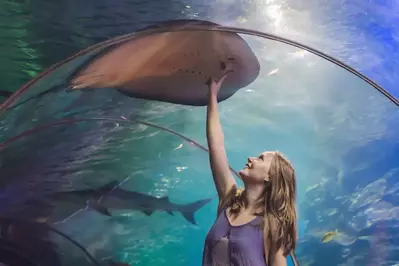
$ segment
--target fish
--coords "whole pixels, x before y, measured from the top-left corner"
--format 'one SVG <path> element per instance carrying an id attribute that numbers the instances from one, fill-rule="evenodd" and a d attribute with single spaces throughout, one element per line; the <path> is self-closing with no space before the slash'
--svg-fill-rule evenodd
<path id="1" fill-rule="evenodd" d="M 159 198 L 137 192 L 124 190 L 118 187 L 110 193 L 97 201 L 92 200 L 88 202 L 89 207 L 107 216 L 112 216 L 109 209 L 128 210 L 138 210 L 149 216 L 156 210 L 165 211 L 172 216 L 174 211 L 180 212 L 184 216 L 186 220 L 195 225 L 197 224 L 195 220 L 194 215 L 197 211 L 212 200 L 211 198 L 202 199 L 188 204 L 175 204 L 171 202 L 167 196 Z"/>
<path id="2" fill-rule="evenodd" d="M 119 184 L 117 181 L 112 181 L 96 189 L 84 189 L 80 190 L 62 191 L 49 194 L 45 195 L 45 199 L 49 199 L 52 203 L 61 201 L 64 202 L 69 202 L 74 203 L 78 205 L 86 205 L 88 200 L 97 200 L 101 197 L 108 193 L 113 189 Z"/>
<path id="3" fill-rule="evenodd" d="M 206 29 L 221 26 L 210 21 L 182 19 L 163 22 L 144 29 L 127 39 L 117 42 L 112 46 L 91 59 L 73 74 L 70 80 L 71 90 L 82 90 L 100 88 L 108 88 L 115 89 L 129 97 L 195 106 L 203 106 L 207 104 L 207 97 L 208 91 L 207 82 L 210 77 L 217 79 L 222 77 L 226 72 L 228 64 L 232 66 L 231 72 L 224 82 L 218 96 L 219 102 L 227 99 L 234 95 L 239 89 L 245 87 L 254 81 L 259 75 L 260 65 L 258 60 L 248 44 L 238 34 L 231 32 L 200 30 L 188 30 L 193 26 L 200 26 Z M 149 32 L 156 29 L 165 31 L 159 32 Z M 183 28 L 187 29 L 183 31 L 175 31 Z"/>
<path id="4" fill-rule="evenodd" d="M 70 93 L 78 90 L 84 92 L 92 92 L 98 89 L 114 89 L 128 97 L 195 106 L 205 106 L 207 102 L 208 87 L 207 83 L 211 77 L 217 79 L 221 78 L 226 72 L 229 62 L 233 62 L 231 72 L 226 79 L 218 95 L 218 102 L 226 100 L 235 94 L 238 90 L 251 84 L 258 76 L 260 72 L 260 63 L 251 48 L 242 37 L 233 32 L 207 30 L 221 25 L 209 21 L 192 19 L 179 19 L 161 22 L 139 30 L 127 38 L 117 37 L 99 45 L 94 52 L 89 49 L 92 54 L 74 69 L 68 77 L 59 84 L 8 107 L 14 108 L 25 103 L 51 93 L 65 92 Z M 72 60 L 79 60 L 88 54 L 83 53 Z M 195 29 L 199 26 L 206 30 Z M 179 29 L 186 29 L 182 31 L 175 31 Z"/>
<path id="5" fill-rule="evenodd" d="M 179 146 L 174 149 L 175 150 L 181 149 L 183 146 L 183 144 L 180 144 Z"/>
<path id="6" fill-rule="evenodd" d="M 333 240 L 336 235 L 337 237 L 338 232 L 337 228 L 335 231 L 331 231 L 324 234 L 325 235 L 321 238 L 321 242 L 323 243 L 325 243 L 329 242 Z"/>
<path id="7" fill-rule="evenodd" d="M 186 220 L 195 225 L 197 224 L 194 215 L 197 211 L 212 200 L 212 198 L 203 199 L 187 204 L 175 204 L 171 202 L 167 196 L 159 198 L 138 192 L 126 190 L 118 187 L 118 181 L 113 181 L 104 185 L 97 189 L 89 189 L 58 192 L 46 196 L 47 199 L 53 202 L 65 202 L 72 203 L 79 206 L 79 208 L 85 208 L 90 210 L 94 210 L 106 216 L 113 216 L 110 210 L 129 210 L 140 211 L 148 216 L 152 215 L 153 212 L 157 210 L 166 212 L 172 216 L 174 211 L 180 212 Z"/>
<path id="8" fill-rule="evenodd" d="M 87 201 L 92 199 L 97 200 L 102 196 L 111 191 L 114 187 L 118 185 L 118 182 L 113 181 L 94 189 L 88 189 L 65 191 L 51 193 L 41 196 L 36 196 L 30 197 L 22 203 L 23 208 L 14 210 L 8 214 L 13 217 L 32 222 L 50 224 L 62 223 L 73 217 L 87 208 Z"/>

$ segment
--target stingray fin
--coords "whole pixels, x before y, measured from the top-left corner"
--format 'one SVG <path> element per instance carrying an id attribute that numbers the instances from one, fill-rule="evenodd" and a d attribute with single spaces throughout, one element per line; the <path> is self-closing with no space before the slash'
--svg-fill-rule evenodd
<path id="1" fill-rule="evenodd" d="M 163 21 L 153 25 L 148 26 L 139 30 L 139 32 L 147 30 L 151 30 L 156 29 L 167 27 L 181 27 L 183 28 L 190 25 L 194 25 L 213 26 L 220 26 L 220 25 L 213 22 L 203 20 L 193 19 L 177 19 L 173 20 Z"/>

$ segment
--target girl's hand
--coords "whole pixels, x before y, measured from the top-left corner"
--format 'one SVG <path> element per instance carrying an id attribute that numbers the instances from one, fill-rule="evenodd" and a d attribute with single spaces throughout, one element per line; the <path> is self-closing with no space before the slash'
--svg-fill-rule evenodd
<path id="1" fill-rule="evenodd" d="M 209 89 L 209 93 L 212 95 L 213 95 L 217 96 L 223 83 L 227 76 L 233 72 L 234 72 L 231 65 L 231 61 L 227 66 L 223 61 L 222 63 L 224 66 L 225 74 L 221 77 L 219 81 L 217 81 L 211 77 L 208 81 L 207 84 Z"/>

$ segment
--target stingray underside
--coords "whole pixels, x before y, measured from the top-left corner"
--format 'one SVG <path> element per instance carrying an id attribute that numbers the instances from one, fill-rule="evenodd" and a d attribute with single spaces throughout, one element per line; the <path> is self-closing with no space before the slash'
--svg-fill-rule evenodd
<path id="1" fill-rule="evenodd" d="M 185 30 L 159 32 L 141 36 L 134 36 L 112 47 L 94 58 L 72 76 L 70 80 L 71 86 L 74 90 L 81 89 L 108 88 L 117 89 L 126 95 L 133 97 L 196 106 L 206 105 L 208 92 L 207 83 L 210 77 L 218 79 L 228 70 L 233 70 L 224 83 L 219 95 L 219 101 L 229 98 L 238 90 L 248 85 L 255 80 L 259 73 L 260 67 L 258 60 L 247 43 L 237 34 L 223 31 L 189 30 L 190 25 L 184 20 L 166 23 L 165 25 L 173 27 L 185 27 Z M 218 24 L 208 22 L 202 26 L 212 27 Z M 163 26 L 158 24 L 156 28 L 160 28 Z"/>

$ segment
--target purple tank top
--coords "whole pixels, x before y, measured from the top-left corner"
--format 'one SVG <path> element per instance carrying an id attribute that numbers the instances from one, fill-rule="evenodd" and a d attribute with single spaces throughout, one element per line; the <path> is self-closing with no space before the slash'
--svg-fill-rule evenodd
<path id="1" fill-rule="evenodd" d="M 203 266 L 266 266 L 264 252 L 263 229 L 261 226 L 262 218 L 260 215 L 250 222 L 246 224 L 238 226 L 232 226 L 227 217 L 226 211 L 224 208 L 210 230 L 206 238 L 203 256 Z"/>

